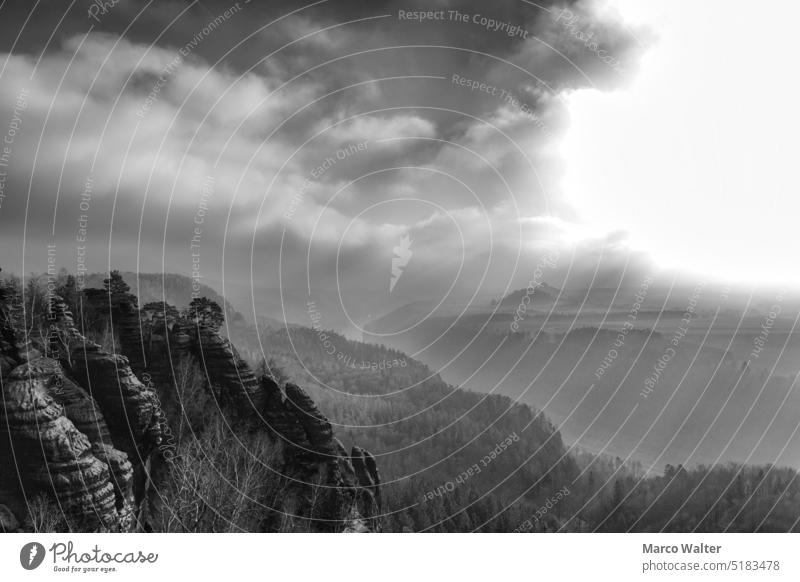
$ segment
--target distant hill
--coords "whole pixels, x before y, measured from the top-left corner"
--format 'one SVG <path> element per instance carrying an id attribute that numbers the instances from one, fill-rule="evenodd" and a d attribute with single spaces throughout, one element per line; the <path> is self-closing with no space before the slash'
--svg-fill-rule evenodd
<path id="1" fill-rule="evenodd" d="M 393 334 L 407 330 L 430 318 L 466 318 L 483 315 L 487 316 L 490 312 L 495 310 L 507 313 L 517 309 L 522 302 L 527 292 L 527 287 L 512 292 L 501 299 L 499 307 L 497 299 L 492 300 L 489 306 L 485 300 L 478 302 L 450 301 L 451 302 L 418 301 L 406 304 L 382 316 L 372 319 L 363 326 L 367 333 L 368 341 L 374 341 L 370 334 Z M 530 303 L 536 305 L 551 305 L 555 303 L 562 291 L 543 282 L 536 289 L 531 298 Z"/>
<path id="2" fill-rule="evenodd" d="M 530 302 L 533 304 L 541 304 L 554 303 L 560 294 L 560 290 L 545 283 L 540 283 L 535 288 L 531 296 Z M 504 309 L 508 308 L 515 309 L 521 304 L 524 298 L 529 292 L 528 288 L 523 288 L 512 292 L 504 297 L 500 302 L 500 308 Z"/>
<path id="3" fill-rule="evenodd" d="M 796 368 L 789 368 L 798 343 L 788 329 L 773 329 L 767 349 L 748 367 L 744 366 L 761 329 L 762 319 L 751 317 L 740 323 L 734 318 L 700 318 L 693 320 L 687 337 L 675 336 L 682 316 L 671 310 L 660 313 L 640 311 L 635 328 L 621 335 L 628 313 L 612 311 L 604 314 L 528 311 L 516 334 L 511 331 L 512 312 L 506 309 L 500 314 L 475 314 L 457 319 L 450 317 L 429 317 L 406 332 L 390 335 L 364 334 L 365 341 L 379 341 L 406 353 L 413 354 L 432 369 L 440 371 L 444 381 L 468 390 L 502 394 L 546 411 L 567 441 L 624 457 L 633 453 L 636 459 L 662 467 L 691 458 L 691 462 L 713 464 L 719 458 L 725 461 L 760 463 L 775 462 L 800 468 L 800 454 L 794 447 L 786 447 L 797 424 L 800 396 L 792 387 Z M 783 373 L 777 373 L 772 367 L 785 360 Z M 634 414 L 627 418 L 634 405 L 638 405 Z"/>

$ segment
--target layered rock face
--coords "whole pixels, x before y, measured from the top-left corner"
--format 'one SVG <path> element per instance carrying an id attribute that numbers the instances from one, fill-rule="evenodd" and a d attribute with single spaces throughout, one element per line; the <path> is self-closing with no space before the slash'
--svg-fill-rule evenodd
<path id="1" fill-rule="evenodd" d="M 296 507 L 302 516 L 311 518 L 320 531 L 379 531 L 380 500 L 376 497 L 380 484 L 376 471 L 372 480 L 362 466 L 356 467 L 357 460 L 347 454 L 343 446 L 335 437 L 330 423 L 303 389 L 292 383 L 286 383 L 284 397 L 271 377 L 263 376 L 260 383 L 263 391 L 271 396 L 267 399 L 270 405 L 265 411 L 264 419 L 284 443 L 284 473 L 290 484 L 289 506 Z M 363 449 L 355 448 L 362 455 L 358 458 L 363 459 Z"/>
<path id="2" fill-rule="evenodd" d="M 126 356 L 109 353 L 97 344 L 86 339 L 75 328 L 72 315 L 58 296 L 51 300 L 50 313 L 51 318 L 49 343 L 55 356 L 67 367 L 70 378 L 59 392 L 65 406 L 73 408 L 78 423 L 87 435 L 98 437 L 93 442 L 113 443 L 114 447 L 126 453 L 134 469 L 144 465 L 160 442 L 164 421 L 155 389 L 141 382 L 134 373 Z M 125 303 L 119 309 L 126 313 L 130 313 L 129 303 Z"/>
<path id="3" fill-rule="evenodd" d="M 0 502 L 18 523 L 27 521 L 29 527 L 35 527 L 27 511 L 33 497 L 43 496 L 53 502 L 55 511 L 68 528 L 83 531 L 128 531 L 134 525 L 134 457 L 140 464 L 147 451 L 149 442 L 157 438 L 158 424 L 153 422 L 155 395 L 134 378 L 124 358 L 106 353 L 98 346 L 84 339 L 74 328 L 71 315 L 59 297 L 54 297 L 51 304 L 49 333 L 43 350 L 54 357 L 44 357 L 10 325 L 2 326 L 2 356 L 6 366 L 3 370 L 0 409 Z M 8 321 L 6 304 L 0 307 L 1 321 Z M 107 419 L 112 419 L 114 430 L 110 430 Z"/>
<path id="4" fill-rule="evenodd" d="M 227 338 L 222 337 L 217 331 L 207 328 L 194 328 L 191 335 L 191 350 L 210 381 L 212 390 L 223 404 L 231 404 L 238 410 L 246 414 L 264 409 L 264 395 L 250 367 L 239 355 L 237 351 Z"/>
<path id="5" fill-rule="evenodd" d="M 6 296 L 5 292 L 0 292 L 0 374 L 4 376 L 20 363 L 38 358 L 41 354 L 25 334 L 16 333 L 16 329 L 24 329 L 24 322 L 21 316 L 21 301 L 19 297 Z"/>
<path id="6" fill-rule="evenodd" d="M 26 496 L 42 493 L 51 495 L 69 525 L 79 529 L 117 529 L 124 527 L 130 515 L 132 468 L 125 454 L 98 440 L 94 443 L 68 418 L 65 407 L 58 403 L 53 396 L 68 382 L 58 362 L 44 357 L 17 366 L 3 381 L 3 402 L 0 406 L 0 431 L 8 435 L 10 450 L 6 451 L 5 458 L 13 463 L 9 472 L 16 472 Z M 99 437 L 102 433 L 102 424 L 94 434 Z M 78 407 L 73 402 L 72 411 Z M 88 416 L 82 412 L 82 420 Z"/>
<path id="7" fill-rule="evenodd" d="M 372 515 L 379 515 L 382 504 L 380 490 L 380 480 L 375 459 L 373 455 L 360 447 L 354 446 L 352 449 L 350 459 L 354 469 L 357 481 L 361 488 L 356 493 L 355 499 L 361 515 L 369 516 Z"/>
<path id="8" fill-rule="evenodd" d="M 283 513 L 309 520 L 320 531 L 379 530 L 380 496 L 380 482 L 373 456 L 357 447 L 352 458 L 335 438 L 330 423 L 303 389 L 289 382 L 282 390 L 268 375 L 257 379 L 251 368 L 239 355 L 234 346 L 214 329 L 179 321 L 164 322 L 158 319 L 142 326 L 143 361 L 147 363 L 142 372 L 152 375 L 162 394 L 174 391 L 176 363 L 190 354 L 203 371 L 216 401 L 240 420 L 267 432 L 283 449 L 283 464 L 281 472 L 285 494 L 281 504 Z M 364 525 L 360 528 L 353 525 L 357 521 Z"/>
<path id="9" fill-rule="evenodd" d="M 92 443 L 112 443 L 110 431 L 97 403 L 90 397 L 86 391 L 64 375 L 59 375 L 54 377 L 55 388 L 52 392 L 53 399 L 63 407 L 66 415 L 80 432 L 87 436 Z"/>
<path id="10" fill-rule="evenodd" d="M 72 376 L 98 403 L 107 422 L 115 446 L 126 453 L 134 464 L 139 465 L 143 464 L 160 442 L 161 421 L 157 395 L 150 387 L 144 385 L 134 374 L 129 365 L 126 357 L 106 352 L 96 344 L 87 341 L 85 345 L 76 345 L 71 352 L 72 366 L 71 370 Z"/>
<path id="11" fill-rule="evenodd" d="M 379 531 L 380 481 L 373 456 L 356 446 L 349 454 L 335 437 L 330 423 L 303 389 L 291 382 L 282 388 L 266 375 L 258 379 L 230 342 L 214 329 L 187 320 L 166 304 L 163 317 L 154 317 L 137 309 L 135 298 L 127 294 L 110 302 L 116 316 L 114 327 L 123 354 L 113 354 L 85 338 L 76 329 L 70 311 L 59 297 L 50 299 L 47 337 L 37 344 L 19 333 L 6 298 L 0 297 L 0 377 L 3 397 L 0 403 L 0 525 L 3 531 L 34 528 L 28 509 L 30 497 L 42 495 L 52 502 L 70 529 L 84 531 L 130 531 L 139 526 L 137 517 L 146 500 L 148 485 L 165 465 L 159 451 L 168 425 L 159 400 L 179 404 L 176 371 L 185 359 L 202 369 L 206 386 L 236 430 L 264 431 L 281 450 L 280 499 L 272 500 L 276 520 L 265 519 L 264 530 L 275 530 L 281 515 L 290 515 L 316 531 Z M 93 294 L 106 301 L 109 294 L 99 289 Z"/>

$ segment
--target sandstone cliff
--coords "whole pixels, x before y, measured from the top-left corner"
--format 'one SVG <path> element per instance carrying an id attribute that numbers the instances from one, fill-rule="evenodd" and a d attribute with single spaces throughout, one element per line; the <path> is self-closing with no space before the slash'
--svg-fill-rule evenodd
<path id="1" fill-rule="evenodd" d="M 150 529 L 147 514 L 159 506 L 153 500 L 177 466 L 169 459 L 175 448 L 173 433 L 183 435 L 185 410 L 178 372 L 186 362 L 202 371 L 193 390 L 207 394 L 231 431 L 265 435 L 280 454 L 275 472 L 279 494 L 264 503 L 265 513 L 259 527 L 265 531 L 292 531 L 302 522 L 304 531 L 379 531 L 381 507 L 380 482 L 374 457 L 357 446 L 349 454 L 335 437 L 331 424 L 304 390 L 291 382 L 281 387 L 268 375 L 257 377 L 232 344 L 214 328 L 189 319 L 164 303 L 159 309 L 139 309 L 134 296 L 124 293 L 112 296 L 98 289 L 86 294 L 105 304 L 120 353 L 109 352 L 77 331 L 72 314 L 61 298 L 51 296 L 45 322 L 35 340 L 19 329 L 10 297 L 0 297 L 0 377 L 3 397 L 0 409 L 0 525 L 3 531 L 38 527 L 30 499 L 44 500 L 60 515 L 58 527 L 81 531 L 126 531 Z"/>

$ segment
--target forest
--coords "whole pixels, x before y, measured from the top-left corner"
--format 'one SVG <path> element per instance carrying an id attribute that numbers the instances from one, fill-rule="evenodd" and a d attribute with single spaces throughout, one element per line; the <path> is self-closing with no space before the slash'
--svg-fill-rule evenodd
<path id="1" fill-rule="evenodd" d="M 381 474 L 382 509 L 377 530 L 387 532 L 687 532 L 745 532 L 800 531 L 800 485 L 795 468 L 724 463 L 711 466 L 667 466 L 660 470 L 648 470 L 639 463 L 596 453 L 565 443 L 553 423 L 540 411 L 501 395 L 472 392 L 445 383 L 435 372 L 402 352 L 379 345 L 350 340 L 333 331 L 293 325 L 251 324 L 214 296 L 185 301 L 180 308 L 163 301 L 150 301 L 136 308 L 145 320 L 179 318 L 214 328 L 227 336 L 258 375 L 270 377 L 284 390 L 289 383 L 304 386 L 346 449 L 356 445 L 372 452 Z M 280 485 L 274 464 L 253 461 L 277 456 L 273 443 L 246 425 L 233 427 L 206 368 L 185 359 L 177 366 L 172 392 L 158 394 L 170 432 L 171 462 L 156 464 L 161 494 L 149 507 L 148 531 L 262 531 L 269 514 L 283 509 L 263 500 L 277 498 Z M 114 271 L 96 288 L 79 288 L 74 277 L 62 271 L 56 278 L 7 276 L 0 281 L 3 296 L 17 298 L 22 309 L 15 316 L 15 325 L 24 320 L 29 336 L 46 337 L 48 292 L 64 299 L 82 333 L 111 352 L 118 351 L 121 340 L 113 322 L 121 316 L 114 298 L 130 296 L 131 287 Z M 37 527 L 46 532 L 60 528 L 43 499 Z M 188 298 L 189 278 L 169 275 L 172 297 Z M 303 531 L 296 525 L 271 521 L 269 531 Z"/>

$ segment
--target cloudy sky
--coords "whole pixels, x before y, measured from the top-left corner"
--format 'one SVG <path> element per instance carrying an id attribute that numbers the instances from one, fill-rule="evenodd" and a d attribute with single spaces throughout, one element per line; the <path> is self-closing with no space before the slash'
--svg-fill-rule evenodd
<path id="1" fill-rule="evenodd" d="M 724 221 L 751 216 L 730 193 L 780 181 L 759 176 L 754 164 L 788 160 L 788 151 L 772 146 L 750 164 L 747 180 L 725 169 L 738 158 L 688 136 L 702 120 L 726 145 L 742 133 L 725 122 L 734 111 L 754 112 L 736 125 L 755 132 L 775 115 L 758 107 L 780 74 L 759 81 L 760 52 L 779 49 L 750 43 L 731 60 L 732 45 L 715 40 L 715 30 L 693 6 L 691 18 L 675 3 L 598 2 L 460 1 L 286 2 L 168 1 L 60 2 L 3 1 L 0 7 L 0 153 L 0 267 L 19 274 L 46 269 L 50 244 L 56 265 L 75 272 L 83 260 L 90 272 L 111 269 L 198 274 L 247 312 L 252 284 L 258 298 L 279 286 L 295 297 L 331 293 L 356 320 L 410 301 L 498 293 L 525 285 L 543 253 L 559 252 L 560 262 L 552 274 L 552 284 L 617 284 L 620 271 L 641 272 L 663 263 L 705 269 L 732 240 L 730 223 L 714 230 L 716 244 L 697 249 L 709 212 L 725 207 Z M 722 63 L 718 91 L 708 94 L 702 85 L 711 65 Z M 735 82 L 744 97 L 728 98 L 718 117 L 706 118 Z M 745 27 L 751 19 L 719 10 L 714 16 Z M 724 264 L 723 278 L 753 252 Z M 689 207 L 722 182 L 726 190 Z M 389 290 L 394 258 L 402 278 Z M 765 218 L 776 215 L 768 200 L 759 205 Z M 697 230 L 674 244 L 673 230 Z M 698 174 L 685 189 L 687 172 L 676 160 Z M 723 34 L 731 43 L 741 41 L 730 27 Z M 787 102 L 792 96 L 772 91 L 771 96 Z M 411 245 L 396 255 L 405 236 Z"/>

